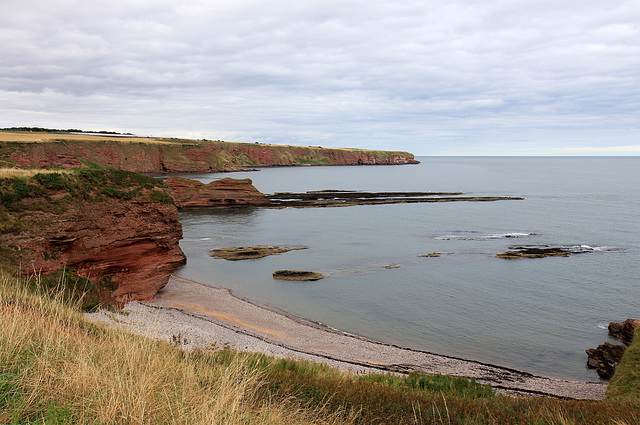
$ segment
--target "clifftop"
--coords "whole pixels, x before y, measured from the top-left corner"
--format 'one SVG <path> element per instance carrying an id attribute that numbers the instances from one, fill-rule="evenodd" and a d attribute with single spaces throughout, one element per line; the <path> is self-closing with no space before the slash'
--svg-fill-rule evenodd
<path id="1" fill-rule="evenodd" d="M 36 168 L 78 168 L 84 166 L 110 167 L 137 172 L 174 172 L 235 171 L 251 167 L 317 165 L 397 165 L 418 163 L 412 154 L 405 152 L 356 149 L 336 149 L 311 146 L 307 147 L 200 140 L 132 137 L 123 136 L 0 131 L 0 166 L 14 166 Z"/>

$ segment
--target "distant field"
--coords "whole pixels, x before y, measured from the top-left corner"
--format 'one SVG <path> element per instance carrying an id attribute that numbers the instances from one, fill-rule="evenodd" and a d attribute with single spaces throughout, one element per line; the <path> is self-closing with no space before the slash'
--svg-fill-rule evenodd
<path id="1" fill-rule="evenodd" d="M 114 141 L 122 143 L 172 144 L 175 143 L 205 143 L 209 142 L 213 143 L 244 144 L 252 145 L 259 143 L 244 142 L 229 142 L 206 140 L 190 139 L 168 138 L 145 137 L 129 136 L 105 135 L 80 134 L 62 133 L 26 132 L 0 131 L 0 142 L 42 143 L 64 140 L 81 141 Z M 338 150 L 352 152 L 373 152 L 376 150 L 353 148 L 327 148 L 320 146 L 305 146 L 283 145 L 260 143 L 259 146 L 265 146 L 283 148 L 289 148 L 302 147 L 314 150 Z"/>
<path id="2" fill-rule="evenodd" d="M 16 132 L 0 131 L 0 142 L 45 143 L 63 139 L 65 140 L 106 141 L 132 142 L 141 143 L 147 143 L 158 144 L 171 143 L 165 140 L 156 138 L 121 136 L 104 136 L 80 134 L 56 133 L 22 132 Z"/>

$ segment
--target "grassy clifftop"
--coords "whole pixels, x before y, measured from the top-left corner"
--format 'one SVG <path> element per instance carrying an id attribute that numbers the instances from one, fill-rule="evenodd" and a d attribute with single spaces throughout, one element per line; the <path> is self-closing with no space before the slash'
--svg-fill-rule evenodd
<path id="1" fill-rule="evenodd" d="M 117 169 L 80 169 L 61 173 L 18 170 L 0 170 L 0 267 L 19 269 L 23 275 L 38 274 L 51 275 L 72 267 L 82 281 L 95 289 L 90 304 L 105 301 L 120 302 L 149 299 L 167 282 L 172 272 L 183 262 L 185 257 L 179 247 L 182 231 L 177 209 L 164 181 L 139 174 Z"/>
<path id="2" fill-rule="evenodd" d="M 254 143 L 236 143 L 219 141 L 95 135 L 0 131 L 0 167 L 14 166 L 36 168 L 75 168 L 83 166 L 109 167 L 138 172 L 149 172 L 232 171 L 248 167 L 269 166 L 330 165 L 395 165 L 416 163 L 413 155 L 407 152 L 354 149 L 335 149 L 310 146 L 306 147 L 274 145 Z"/>

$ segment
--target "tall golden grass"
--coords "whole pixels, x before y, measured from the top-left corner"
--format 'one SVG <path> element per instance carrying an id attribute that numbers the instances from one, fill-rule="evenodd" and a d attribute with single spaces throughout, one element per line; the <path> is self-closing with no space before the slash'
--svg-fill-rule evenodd
<path id="1" fill-rule="evenodd" d="M 159 138 L 145 137 L 108 136 L 85 134 L 54 133 L 34 132 L 24 132 L 0 131 L 0 142 L 40 143 L 50 142 L 58 140 L 81 141 L 116 141 L 124 143 L 128 142 L 132 143 L 165 144 L 169 142 Z"/>
<path id="2" fill-rule="evenodd" d="M 602 424 L 630 425 L 640 421 L 637 393 L 626 394 L 625 400 L 591 402 L 532 398 L 513 398 L 501 396 L 457 394 L 447 390 L 433 391 L 410 389 L 389 379 L 384 382 L 370 382 L 354 376 L 347 376 L 321 365 L 228 352 L 215 355 L 199 352 L 185 352 L 170 344 L 138 336 L 90 322 L 63 297 L 64 292 L 27 289 L 27 284 L 0 271 L 0 423 L 87 424 L 257 424 L 421 424 L 426 423 L 449 424 Z M 637 362 L 628 366 L 637 369 Z"/>
<path id="3" fill-rule="evenodd" d="M 29 177 L 39 173 L 43 174 L 60 173 L 70 173 L 72 170 L 61 170 L 39 169 L 30 169 L 8 168 L 0 168 L 0 178 L 25 177 Z"/>
<path id="4" fill-rule="evenodd" d="M 0 277 L 0 402 L 0 423 L 23 423 L 41 420 L 46 423 L 183 424 L 271 424 L 275 423 L 306 424 L 324 423 L 329 424 L 351 423 L 341 412 L 331 413 L 320 408 L 312 409 L 302 407 L 293 400 L 273 402 L 257 396 L 262 384 L 260 373 L 250 368 L 246 357 L 240 357 L 228 364 L 217 363 L 210 357 L 181 351 L 171 345 L 96 325 L 85 320 L 82 315 L 58 301 L 34 295 L 25 289 L 18 289 L 14 278 L 5 274 Z"/>

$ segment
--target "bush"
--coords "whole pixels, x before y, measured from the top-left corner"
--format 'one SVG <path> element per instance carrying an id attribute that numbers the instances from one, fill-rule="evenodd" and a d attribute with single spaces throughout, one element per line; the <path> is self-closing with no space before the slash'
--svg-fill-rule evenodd
<path id="1" fill-rule="evenodd" d="M 47 174 L 37 173 L 34 177 L 40 184 L 46 188 L 54 190 L 60 190 L 65 188 L 65 181 L 61 175 L 56 173 L 45 173 Z"/>

